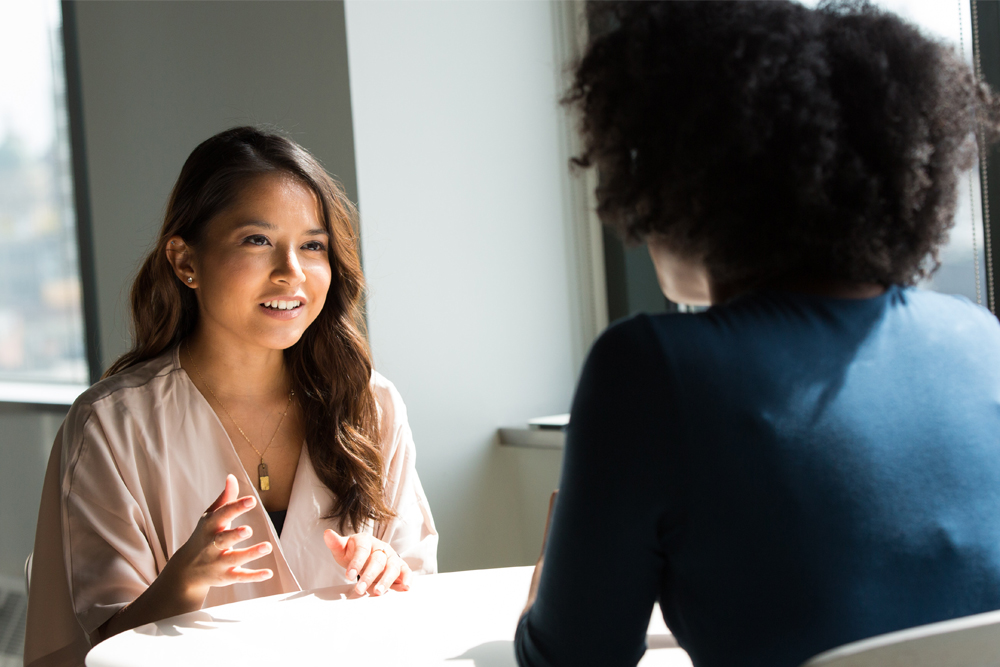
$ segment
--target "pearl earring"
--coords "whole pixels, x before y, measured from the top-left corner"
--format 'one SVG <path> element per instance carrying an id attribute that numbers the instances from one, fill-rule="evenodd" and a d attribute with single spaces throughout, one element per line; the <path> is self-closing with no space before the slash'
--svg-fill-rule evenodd
<path id="1" fill-rule="evenodd" d="M 190 275 L 187 279 L 187 283 L 189 283 L 189 284 L 193 282 L 193 277 L 190 277 Z"/>

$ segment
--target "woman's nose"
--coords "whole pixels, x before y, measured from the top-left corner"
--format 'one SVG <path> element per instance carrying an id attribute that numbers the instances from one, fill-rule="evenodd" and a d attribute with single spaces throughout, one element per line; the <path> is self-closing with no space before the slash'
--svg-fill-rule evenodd
<path id="1" fill-rule="evenodd" d="M 272 279 L 276 282 L 281 282 L 293 285 L 299 284 L 305 280 L 305 275 L 303 271 L 297 253 L 292 249 L 280 254 L 281 260 L 272 275 Z"/>

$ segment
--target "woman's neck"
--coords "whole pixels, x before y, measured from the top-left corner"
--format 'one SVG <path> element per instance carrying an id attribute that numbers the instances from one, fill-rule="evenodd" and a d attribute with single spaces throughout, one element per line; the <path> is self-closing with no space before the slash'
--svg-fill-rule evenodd
<path id="1" fill-rule="evenodd" d="M 222 344 L 202 330 L 196 330 L 181 346 L 181 366 L 210 387 L 212 392 L 224 400 L 228 397 L 235 400 L 267 400 L 279 396 L 286 396 L 290 388 L 283 351 L 237 345 Z"/>

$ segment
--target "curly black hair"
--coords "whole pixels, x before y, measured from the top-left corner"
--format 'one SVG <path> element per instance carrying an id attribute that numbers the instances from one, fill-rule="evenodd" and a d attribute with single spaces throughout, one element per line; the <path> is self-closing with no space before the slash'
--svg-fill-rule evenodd
<path id="1" fill-rule="evenodd" d="M 563 102 L 579 110 L 583 150 L 573 163 L 598 168 L 597 208 L 602 220 L 635 242 L 660 233 L 677 252 L 703 259 L 716 284 L 749 288 L 789 279 L 911 284 L 937 270 L 937 253 L 953 222 L 958 176 L 975 162 L 977 125 L 991 143 L 998 135 L 998 101 L 949 47 L 926 36 L 901 18 L 863 2 L 825 4 L 814 10 L 791 2 L 673 2 L 590 3 L 591 38 Z"/>

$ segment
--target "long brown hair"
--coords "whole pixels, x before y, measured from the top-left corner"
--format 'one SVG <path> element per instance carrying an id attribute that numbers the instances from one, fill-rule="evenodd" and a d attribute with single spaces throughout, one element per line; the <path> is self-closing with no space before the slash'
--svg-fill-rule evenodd
<path id="1" fill-rule="evenodd" d="M 189 156 L 172 191 L 158 240 L 142 264 L 131 290 L 133 347 L 111 365 L 104 377 L 119 373 L 177 346 L 196 329 L 199 313 L 196 295 L 178 280 L 165 256 L 168 239 L 176 234 L 197 249 L 209 221 L 229 207 L 251 180 L 265 174 L 286 173 L 315 192 L 322 205 L 324 227 L 330 236 L 329 257 L 333 278 L 323 309 L 298 342 L 283 352 L 304 413 L 307 448 L 317 475 L 339 500 L 328 516 L 359 531 L 365 520 L 380 521 L 393 515 L 381 492 L 384 464 L 380 455 L 377 404 L 370 382 L 373 369 L 361 311 L 364 281 L 357 249 L 357 212 L 339 184 L 329 176 L 316 159 L 298 144 L 280 135 L 252 127 L 237 127 L 216 135 L 200 144 Z"/>

